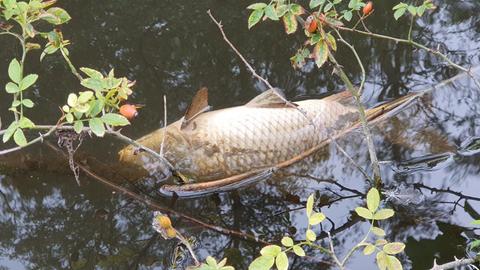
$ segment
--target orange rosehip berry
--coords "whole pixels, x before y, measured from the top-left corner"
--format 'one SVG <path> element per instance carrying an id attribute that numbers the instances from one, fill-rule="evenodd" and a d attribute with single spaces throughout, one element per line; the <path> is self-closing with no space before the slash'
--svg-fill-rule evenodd
<path id="1" fill-rule="evenodd" d="M 308 32 L 313 33 L 317 30 L 318 25 L 317 21 L 314 16 L 312 16 L 312 15 L 308 17 L 305 22 L 305 28 Z"/>
<path id="2" fill-rule="evenodd" d="M 129 104 L 125 104 L 121 106 L 119 110 L 120 114 L 130 120 L 134 118 L 138 115 L 137 107 L 135 105 Z"/>
<path id="3" fill-rule="evenodd" d="M 365 16 L 371 13 L 373 9 L 373 5 L 372 1 L 369 1 L 363 8 L 363 15 Z"/>

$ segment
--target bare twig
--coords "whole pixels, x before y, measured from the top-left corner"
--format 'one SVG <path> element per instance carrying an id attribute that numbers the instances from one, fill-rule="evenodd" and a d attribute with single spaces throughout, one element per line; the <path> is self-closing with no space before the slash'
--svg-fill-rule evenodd
<path id="1" fill-rule="evenodd" d="M 330 232 L 326 231 L 329 240 L 329 244 L 332 258 L 333 258 L 338 267 L 343 270 L 344 268 L 342 263 L 338 258 L 335 252 L 333 244 L 333 240 L 331 236 Z"/>
<path id="2" fill-rule="evenodd" d="M 167 104 L 166 95 L 163 96 L 164 104 L 164 123 L 162 140 L 160 148 L 160 156 L 164 157 L 164 146 L 166 134 L 167 126 Z"/>
<path id="3" fill-rule="evenodd" d="M 458 259 L 456 257 L 454 261 L 439 265 L 436 263 L 436 259 L 434 262 L 434 266 L 429 270 L 443 270 L 456 268 L 458 267 L 470 265 L 478 262 L 479 260 L 479 258 L 466 258 Z"/>
<path id="4" fill-rule="evenodd" d="M 364 177 L 373 183 L 374 182 L 373 180 L 359 164 L 347 153 L 345 149 L 344 149 L 337 143 L 335 139 L 332 139 L 331 141 L 342 154 L 349 160 L 352 165 L 359 170 Z"/>
<path id="5" fill-rule="evenodd" d="M 210 17 L 217 26 L 221 32 L 223 38 L 232 49 L 237 55 L 244 63 L 247 67 L 254 77 L 263 82 L 269 89 L 273 89 L 274 87 L 265 79 L 257 74 L 253 68 L 244 57 L 238 50 L 230 41 L 227 37 L 223 30 L 223 27 L 221 23 L 215 19 L 210 10 L 206 11 Z"/>
<path id="6" fill-rule="evenodd" d="M 259 243 L 267 245 L 271 243 L 261 240 L 254 236 L 246 233 L 225 228 L 215 225 L 206 223 L 198 219 L 166 207 L 160 205 L 156 202 L 151 199 L 134 192 L 124 187 L 118 185 L 113 182 L 98 175 L 93 172 L 85 166 L 77 162 L 75 162 L 78 167 L 89 176 L 95 180 L 115 190 L 120 193 L 145 204 L 153 209 L 168 213 L 179 217 L 208 229 L 212 230 L 225 235 L 235 236 L 245 240 L 253 241 Z M 67 154 L 62 151 L 51 143 L 47 141 L 44 143 L 53 150 L 68 159 Z"/>

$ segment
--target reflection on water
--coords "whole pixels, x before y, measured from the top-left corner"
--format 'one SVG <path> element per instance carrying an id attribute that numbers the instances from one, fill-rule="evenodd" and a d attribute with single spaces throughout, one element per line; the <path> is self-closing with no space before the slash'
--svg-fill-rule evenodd
<path id="1" fill-rule="evenodd" d="M 289 58 L 301 41 L 293 37 L 286 37 L 280 25 L 266 23 L 251 31 L 246 30 L 246 3 L 239 1 L 145 1 L 141 2 L 74 0 L 62 3 L 74 19 L 64 30 L 66 37 L 74 42 L 71 49 L 73 61 L 79 65 L 107 70 L 115 66 L 116 72 L 137 80 L 135 102 L 147 105 L 132 127 L 124 130 L 129 136 L 138 137 L 161 126 L 163 117 L 159 109 L 164 93 L 168 98 L 169 123 L 179 118 L 196 90 L 201 86 L 209 86 L 212 105 L 217 109 L 243 103 L 264 89 L 253 80 L 248 72 L 223 41 L 205 12 L 209 8 L 221 19 L 232 40 L 262 75 L 285 90 L 288 96 L 315 95 L 342 87 L 327 69 L 319 71 L 310 64 L 297 72 L 290 67 Z M 430 267 L 435 256 L 442 262 L 464 255 L 464 247 L 474 232 L 467 230 L 471 219 L 479 219 L 480 199 L 475 195 L 479 189 L 478 142 L 471 139 L 479 136 L 479 92 L 467 78 L 439 88 L 374 129 L 380 160 L 388 161 L 382 166 L 389 206 L 398 211 L 395 218 L 382 224 L 390 239 L 407 242 L 406 252 L 401 259 L 409 268 L 422 269 Z M 150 226 L 153 211 L 144 205 L 119 194 L 82 175 L 82 186 L 78 187 L 68 169 L 68 165 L 50 153 L 33 162 L 25 151 L 16 162 L 17 169 L 0 162 L 0 230 L 0 265 L 7 269 L 126 269 L 168 269 L 177 243 L 160 239 Z M 335 147 L 329 146 L 315 155 L 269 179 L 238 190 L 202 198 L 174 201 L 156 196 L 157 203 L 215 225 L 252 234 L 261 239 L 274 242 L 286 234 L 301 240 L 305 228 L 304 199 L 315 191 L 320 201 L 318 206 L 330 219 L 321 229 L 334 231 L 337 250 L 341 256 L 361 237 L 367 228 L 350 210 L 362 202 L 362 194 L 368 186 L 363 177 Z M 368 72 L 365 99 L 371 104 L 431 86 L 457 73 L 432 56 L 402 45 L 350 36 L 361 55 Z M 466 65 L 478 65 L 479 1 L 444 0 L 430 17 L 419 20 L 413 34 L 430 47 L 440 46 L 453 59 Z M 37 110 L 43 113 L 30 116 L 39 123 L 53 123 L 58 115 L 57 104 L 63 104 L 68 93 L 79 87 L 59 57 L 47 57 L 40 66 L 37 54 L 28 59 L 30 68 L 39 73 L 41 78 L 35 92 L 39 99 Z M 239 269 L 244 269 L 258 252 L 261 244 L 216 232 L 174 216 L 173 223 L 182 233 L 197 238 L 197 254 L 203 259 L 209 254 L 218 258 L 226 257 Z M 372 25 L 371 30 L 403 36 L 408 30 L 408 23 L 394 24 L 389 11 L 393 3 L 381 1 L 369 21 Z M 359 131 L 337 141 L 357 163 L 369 171 L 367 151 Z M 109 164 L 121 146 L 117 141 L 86 140 L 81 150 Z M 292 269 L 328 268 L 330 258 L 308 251 L 313 257 L 292 261 Z M 341 47 L 337 58 L 357 81 L 359 74 L 351 55 Z M 350 264 L 356 268 L 367 269 L 373 268 L 374 258 L 358 254 Z M 13 41 L 2 39 L 1 62 L 6 64 L 15 50 Z M 406 173 L 391 167 L 418 164 Z M 449 161 L 434 159 L 446 153 L 453 153 Z M 5 108 L 9 102 L 1 92 L 0 108 Z M 31 151 L 34 158 L 45 149 L 39 146 Z M 2 121 L 8 122 L 7 110 L 2 109 Z M 112 175 L 106 166 L 97 173 Z M 0 74 L 6 74 L 6 65 L 1 64 Z M 191 261 L 187 258 L 180 268 Z M 0 85 L 6 84 L 3 76 Z"/>

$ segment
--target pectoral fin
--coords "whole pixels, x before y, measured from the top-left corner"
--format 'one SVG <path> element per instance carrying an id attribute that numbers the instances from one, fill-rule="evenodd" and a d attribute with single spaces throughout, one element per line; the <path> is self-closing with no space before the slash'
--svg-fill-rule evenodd
<path id="1" fill-rule="evenodd" d="M 187 110 L 182 121 L 181 127 L 182 129 L 188 125 L 192 120 L 202 113 L 210 110 L 211 107 L 208 104 L 208 89 L 205 87 L 203 87 L 199 90 L 198 90 Z"/>

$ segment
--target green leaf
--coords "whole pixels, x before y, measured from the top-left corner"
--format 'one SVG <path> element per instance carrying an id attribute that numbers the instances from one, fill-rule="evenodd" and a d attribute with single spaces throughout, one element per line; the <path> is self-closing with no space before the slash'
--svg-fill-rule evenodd
<path id="1" fill-rule="evenodd" d="M 333 3 L 327 3 L 329 4 L 325 5 L 324 10 L 325 13 L 329 11 L 329 10 L 333 8 L 334 4 L 333 6 Z"/>
<path id="2" fill-rule="evenodd" d="M 302 6 L 298 4 L 291 4 L 290 6 L 290 10 L 293 15 L 297 15 L 298 16 L 304 14 L 305 11 L 304 10 Z"/>
<path id="3" fill-rule="evenodd" d="M 293 250 L 296 255 L 302 257 L 306 255 L 305 252 L 301 246 L 297 245 L 295 245 L 294 247 L 293 245 Z"/>
<path id="4" fill-rule="evenodd" d="M 478 240 L 475 240 L 468 245 L 470 246 L 468 246 L 470 250 L 473 250 L 480 246 L 480 240 L 476 239 Z"/>
<path id="5" fill-rule="evenodd" d="M 365 218 L 366 219 L 371 219 L 373 218 L 373 214 L 366 208 L 362 207 L 357 207 L 356 209 L 355 207 L 355 212 L 361 217 Z"/>
<path id="6" fill-rule="evenodd" d="M 23 104 L 18 100 L 14 100 L 12 103 L 12 107 L 17 107 L 21 104 Z"/>
<path id="7" fill-rule="evenodd" d="M 38 78 L 38 75 L 36 74 L 30 74 L 23 78 L 19 84 L 20 91 L 22 91 L 28 88 L 35 83 Z"/>
<path id="8" fill-rule="evenodd" d="M 287 5 L 277 5 L 276 12 L 278 17 L 280 17 L 284 16 L 287 11 L 289 10 Z"/>
<path id="9" fill-rule="evenodd" d="M 406 8 L 409 6 L 405 3 L 402 2 L 398 4 L 393 7 L 392 10 L 396 10 L 402 8 Z"/>
<path id="10" fill-rule="evenodd" d="M 130 122 L 123 116 L 119 114 L 111 113 L 107 113 L 101 117 L 102 121 L 107 124 L 113 126 L 124 126 L 130 124 Z"/>
<path id="11" fill-rule="evenodd" d="M 373 226 L 371 230 L 373 234 L 374 234 L 381 237 L 385 236 L 386 234 L 384 230 L 378 227 Z"/>
<path id="12" fill-rule="evenodd" d="M 31 120 L 24 116 L 19 120 L 19 124 L 18 124 L 20 128 L 33 128 L 35 125 Z"/>
<path id="13" fill-rule="evenodd" d="M 421 16 L 419 17 L 423 16 L 423 15 L 426 10 L 426 6 L 424 5 L 421 6 L 417 8 L 417 12 L 418 16 Z"/>
<path id="14" fill-rule="evenodd" d="M 475 220 L 471 222 L 471 225 L 480 225 L 480 220 Z"/>
<path id="15" fill-rule="evenodd" d="M 69 123 L 73 123 L 74 119 L 74 117 L 72 113 L 67 113 L 65 117 L 66 117 L 66 121 Z"/>
<path id="16" fill-rule="evenodd" d="M 56 7 L 53 7 L 45 11 L 49 14 L 54 16 L 48 16 L 41 18 L 43 19 L 50 23 L 55 25 L 59 25 L 67 22 L 71 19 L 70 15 L 64 9 Z"/>
<path id="17" fill-rule="evenodd" d="M 89 68 L 85 67 L 81 67 L 80 70 L 88 76 L 88 77 L 96 79 L 103 79 L 103 75 L 99 71 Z"/>
<path id="18" fill-rule="evenodd" d="M 367 208 L 371 211 L 369 212 L 375 213 L 378 208 L 380 201 L 380 196 L 379 191 L 375 188 L 371 188 L 367 194 Z"/>
<path id="19" fill-rule="evenodd" d="M 324 63 L 328 60 L 328 56 L 329 52 L 327 42 L 326 44 L 325 40 L 321 40 L 323 41 L 318 42 L 315 47 L 313 53 L 315 61 L 316 64 L 318 68 L 322 67 Z"/>
<path id="20" fill-rule="evenodd" d="M 397 258 L 393 256 L 388 256 L 387 254 L 387 260 L 388 266 L 387 266 L 389 270 L 403 270 L 402 264 L 401 263 Z"/>
<path id="21" fill-rule="evenodd" d="M 387 219 L 393 216 L 394 215 L 394 211 L 391 209 L 382 209 L 378 211 L 373 215 L 373 219 L 376 220 L 382 220 Z"/>
<path id="22" fill-rule="evenodd" d="M 83 121 L 75 121 L 74 124 L 74 130 L 77 134 L 81 133 L 81 130 L 82 132 L 84 126 Z"/>
<path id="23" fill-rule="evenodd" d="M 353 13 L 349 10 L 350 11 L 346 11 L 343 15 L 344 19 L 349 22 L 350 22 L 353 16 Z"/>
<path id="24" fill-rule="evenodd" d="M 264 14 L 264 10 L 262 9 L 255 9 L 250 15 L 248 19 L 248 29 L 250 29 L 260 21 Z"/>
<path id="25" fill-rule="evenodd" d="M 287 256 L 285 252 L 281 252 L 276 256 L 275 263 L 275 264 L 278 270 L 287 270 L 289 265 L 288 257 Z"/>
<path id="26" fill-rule="evenodd" d="M 401 8 L 397 9 L 394 13 L 394 17 L 396 21 L 397 20 L 405 14 L 406 10 L 406 8 Z"/>
<path id="27" fill-rule="evenodd" d="M 94 95 L 95 94 L 91 91 L 83 91 L 85 92 L 81 92 L 79 93 L 78 102 L 81 103 L 85 103 L 89 101 Z"/>
<path id="28" fill-rule="evenodd" d="M 3 135 L 3 143 L 6 143 L 12 136 L 18 127 L 18 122 L 12 122 L 7 129 Z"/>
<path id="29" fill-rule="evenodd" d="M 375 246 L 371 244 L 367 244 L 364 249 L 363 252 L 364 255 L 368 255 L 372 254 L 375 250 L 376 248 Z"/>
<path id="30" fill-rule="evenodd" d="M 394 255 L 400 253 L 404 250 L 405 246 L 406 245 L 400 242 L 392 242 L 394 243 L 389 243 L 383 246 L 383 251 L 388 254 L 390 255 Z"/>
<path id="31" fill-rule="evenodd" d="M 17 128 L 13 136 L 15 143 L 20 146 L 25 146 L 27 143 L 27 141 L 23 131 L 21 128 Z"/>
<path id="32" fill-rule="evenodd" d="M 16 86 L 18 85 L 12 82 L 8 82 L 5 87 L 6 92 L 12 94 L 20 92 L 20 90 L 18 86 Z"/>
<path id="33" fill-rule="evenodd" d="M 274 259 L 276 258 L 269 256 L 261 256 L 257 258 L 250 264 L 248 269 L 251 270 L 269 270 L 274 264 Z"/>
<path id="34" fill-rule="evenodd" d="M 380 246 L 384 245 L 388 243 L 389 242 L 384 239 L 379 239 L 377 240 L 376 240 L 375 244 L 376 246 Z"/>
<path id="35" fill-rule="evenodd" d="M 377 265 L 379 269 L 380 270 L 385 270 L 387 269 L 388 261 L 387 254 L 385 252 L 381 251 L 377 253 L 376 258 Z"/>
<path id="36" fill-rule="evenodd" d="M 306 232 L 306 238 L 307 240 L 312 242 L 316 240 L 316 236 L 315 232 L 309 229 Z"/>
<path id="37" fill-rule="evenodd" d="M 311 45 L 315 45 L 317 43 L 322 39 L 322 35 L 319 33 L 315 33 L 315 35 L 314 33 L 310 39 L 310 43 Z"/>
<path id="38" fill-rule="evenodd" d="M 283 237 L 281 241 L 282 245 L 284 245 L 286 247 L 290 247 L 294 245 L 294 242 L 292 238 L 286 236 L 284 237 Z"/>
<path id="39" fill-rule="evenodd" d="M 22 75 L 21 66 L 17 59 L 13 59 L 10 63 L 8 69 L 8 74 L 11 80 L 16 83 L 18 84 L 21 80 L 22 79 Z"/>
<path id="40" fill-rule="evenodd" d="M 410 15 L 416 16 L 417 14 L 417 10 L 415 6 L 413 6 L 409 5 L 407 9 L 408 9 L 408 11 L 412 14 Z"/>
<path id="41" fill-rule="evenodd" d="M 281 251 L 281 247 L 276 245 L 269 245 L 264 247 L 263 247 L 260 252 L 261 255 L 264 256 L 269 256 L 274 257 L 278 255 Z"/>
<path id="42" fill-rule="evenodd" d="M 266 5 L 268 4 L 262 3 L 255 3 L 250 5 L 246 8 L 248 9 L 255 10 L 263 9 L 268 6 Z"/>
<path id="43" fill-rule="evenodd" d="M 102 85 L 102 79 L 92 78 L 87 78 L 81 81 L 81 85 L 89 89 L 95 90 L 96 91 L 100 91 L 104 90 L 103 86 Z"/>
<path id="44" fill-rule="evenodd" d="M 25 107 L 29 108 L 33 108 L 34 106 L 34 104 L 32 100 L 28 99 L 23 99 L 22 103 Z"/>
<path id="45" fill-rule="evenodd" d="M 105 133 L 105 127 L 103 121 L 99 118 L 93 118 L 89 120 L 89 126 L 93 133 L 99 137 L 103 137 Z"/>
<path id="46" fill-rule="evenodd" d="M 277 21 L 279 20 L 279 17 L 278 17 L 276 12 L 273 6 L 271 5 L 270 5 L 265 8 L 265 14 L 268 18 L 272 20 Z"/>
<path id="47" fill-rule="evenodd" d="M 327 39 L 329 44 L 328 44 L 330 48 L 334 51 L 338 50 L 337 49 L 337 45 L 335 37 L 330 33 L 327 33 Z"/>
<path id="48" fill-rule="evenodd" d="M 206 258 L 206 263 L 211 266 L 215 266 L 215 267 L 217 266 L 217 262 L 216 261 L 213 257 L 209 256 Z"/>
<path id="49" fill-rule="evenodd" d="M 316 225 L 322 222 L 326 217 L 323 213 L 314 213 L 310 218 L 309 220 L 309 224 L 312 225 Z"/>
<path id="50" fill-rule="evenodd" d="M 298 27 L 298 23 L 293 13 L 289 11 L 282 17 L 285 30 L 287 34 L 293 34 L 291 33 L 297 32 L 296 31 Z"/>
<path id="51" fill-rule="evenodd" d="M 310 217 L 312 213 L 313 209 L 314 199 L 314 194 L 312 194 L 307 198 L 306 207 L 306 211 L 307 217 Z"/>
<path id="52" fill-rule="evenodd" d="M 325 2 L 325 0 L 310 0 L 309 6 L 311 10 L 312 9 L 313 9 L 319 6 L 324 4 Z"/>
<path id="53" fill-rule="evenodd" d="M 98 115 L 102 110 L 104 107 L 104 103 L 102 100 L 96 99 L 98 100 L 94 100 L 90 101 L 89 106 L 90 104 L 90 109 L 88 110 L 86 114 L 89 116 L 93 117 Z"/>

